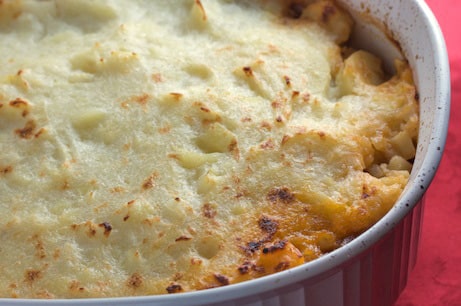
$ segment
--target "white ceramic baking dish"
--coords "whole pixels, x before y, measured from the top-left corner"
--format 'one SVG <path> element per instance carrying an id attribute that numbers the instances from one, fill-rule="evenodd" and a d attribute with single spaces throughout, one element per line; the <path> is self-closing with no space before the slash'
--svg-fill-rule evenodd
<path id="1" fill-rule="evenodd" d="M 182 305 L 261 306 L 323 306 L 392 305 L 405 286 L 410 272 L 416 260 L 424 205 L 424 196 L 434 176 L 441 158 L 446 138 L 449 116 L 450 87 L 449 70 L 446 48 L 439 26 L 425 2 L 421 0 L 341 0 L 351 11 L 358 21 L 353 42 L 380 55 L 390 64 L 392 60 L 401 50 L 412 66 L 419 94 L 421 122 L 418 147 L 410 182 L 394 208 L 378 223 L 350 243 L 319 259 L 283 272 L 254 280 L 224 287 L 196 292 L 157 296 L 104 299 L 58 300 L 49 301 L 0 299 L 0 305 L 87 305 L 91 304 L 106 305 L 163 305 L 178 306 Z M 379 30 L 385 29 L 385 34 Z M 394 44 L 389 41 L 399 42 Z"/>

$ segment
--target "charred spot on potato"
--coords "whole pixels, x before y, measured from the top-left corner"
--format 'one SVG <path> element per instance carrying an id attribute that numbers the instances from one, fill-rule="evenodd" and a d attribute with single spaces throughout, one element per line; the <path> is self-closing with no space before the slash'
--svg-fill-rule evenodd
<path id="1" fill-rule="evenodd" d="M 183 290 L 181 285 L 176 283 L 173 283 L 169 285 L 166 289 L 166 291 L 170 294 L 182 292 Z"/>
<path id="2" fill-rule="evenodd" d="M 289 188 L 285 187 L 278 187 L 270 190 L 268 194 L 267 193 L 267 198 L 270 202 L 275 203 L 280 203 L 287 204 L 291 203 L 295 200 L 295 196 L 294 195 Z"/>
<path id="3" fill-rule="evenodd" d="M 225 276 L 221 274 L 214 274 L 214 277 L 218 282 L 221 286 L 229 285 L 230 282 L 228 277 Z"/>
<path id="4" fill-rule="evenodd" d="M 132 288 L 139 288 L 143 283 L 143 277 L 138 273 L 133 273 L 129 278 L 127 281 L 127 285 Z"/>
<path id="5" fill-rule="evenodd" d="M 108 222 L 104 222 L 100 224 L 99 225 L 99 226 L 104 228 L 104 234 L 107 238 L 109 236 L 112 230 L 112 226 Z"/>
<path id="6" fill-rule="evenodd" d="M 247 253 L 253 253 L 257 251 L 261 248 L 262 243 L 258 241 L 251 241 L 244 247 L 244 251 Z"/>
<path id="7" fill-rule="evenodd" d="M 264 254 L 271 253 L 276 252 L 274 251 L 280 250 L 285 248 L 287 242 L 285 240 L 281 240 L 281 241 L 276 242 L 268 247 L 264 247 L 262 251 Z"/>
<path id="8" fill-rule="evenodd" d="M 215 206 L 209 203 L 205 203 L 202 208 L 203 215 L 207 218 L 211 219 L 213 218 L 217 215 L 217 211 Z"/>
<path id="9" fill-rule="evenodd" d="M 278 223 L 278 222 L 271 218 L 267 216 L 262 216 L 259 220 L 258 224 L 260 229 L 271 236 L 277 231 Z"/>

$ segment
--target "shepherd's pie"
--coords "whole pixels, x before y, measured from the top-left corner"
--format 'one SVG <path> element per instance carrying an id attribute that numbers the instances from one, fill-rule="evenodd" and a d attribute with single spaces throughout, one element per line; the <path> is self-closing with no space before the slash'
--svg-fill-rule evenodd
<path id="1" fill-rule="evenodd" d="M 0 11 L 0 296 L 28 298 L 76 298 L 163 294 L 199 290 L 253 279 L 311 261 L 345 244 L 374 224 L 393 206 L 405 186 L 414 159 L 418 128 L 418 102 L 411 71 L 406 62 L 396 59 L 394 73 L 384 72 L 380 58 L 363 50 L 357 50 L 347 45 L 354 23 L 350 15 L 333 1 L 132 0 L 76 0 L 1 0 Z"/>

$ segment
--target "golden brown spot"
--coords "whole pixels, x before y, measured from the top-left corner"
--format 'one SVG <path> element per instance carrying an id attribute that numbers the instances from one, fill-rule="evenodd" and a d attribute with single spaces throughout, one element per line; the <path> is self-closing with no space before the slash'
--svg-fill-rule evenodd
<path id="1" fill-rule="evenodd" d="M 34 136 L 34 131 L 36 127 L 36 123 L 32 120 L 28 120 L 30 121 L 27 121 L 25 127 L 21 129 L 16 129 L 15 132 L 18 136 L 25 139 L 29 139 Z"/>
<path id="2" fill-rule="evenodd" d="M 76 159 L 70 159 L 72 160 L 68 160 L 63 163 L 63 167 L 68 168 L 70 168 L 72 164 L 76 163 Z"/>
<path id="3" fill-rule="evenodd" d="M 253 71 L 251 67 L 247 66 L 246 66 L 242 68 L 243 71 L 247 77 L 253 77 Z"/>
<path id="4" fill-rule="evenodd" d="M 192 239 L 193 238 L 183 235 L 182 235 L 174 240 L 177 242 L 180 241 L 187 241 Z"/>
<path id="5" fill-rule="evenodd" d="M 174 153 L 169 153 L 167 156 L 167 157 L 177 159 L 179 159 L 179 155 Z"/>
<path id="6" fill-rule="evenodd" d="M 291 81 L 290 77 L 286 76 L 282 77 L 284 78 L 285 84 L 288 86 L 286 87 L 291 87 Z"/>
<path id="7" fill-rule="evenodd" d="M 295 196 L 294 195 L 290 190 L 289 188 L 285 187 L 278 187 L 271 190 L 270 190 L 267 196 L 267 200 L 273 203 L 280 203 L 287 204 L 291 203 L 295 200 Z"/>
<path id="8" fill-rule="evenodd" d="M 35 244 L 35 256 L 39 259 L 43 259 L 46 257 L 46 253 L 45 248 L 42 241 L 37 237 L 35 235 L 36 240 L 37 240 Z"/>
<path id="9" fill-rule="evenodd" d="M 55 251 L 53 253 L 53 257 L 56 261 L 60 256 L 60 252 L 61 253 L 60 249 L 55 249 Z"/>
<path id="10" fill-rule="evenodd" d="M 74 224 L 70 225 L 71 229 L 74 230 L 79 230 L 81 226 L 85 226 L 87 229 L 86 233 L 90 238 L 95 236 L 97 232 L 97 225 L 90 221 L 88 221 L 82 224 Z"/>
<path id="11" fill-rule="evenodd" d="M 24 275 L 25 277 L 25 282 L 29 283 L 33 283 L 36 280 L 41 278 L 42 276 L 42 271 L 33 269 L 30 269 L 26 270 Z"/>
<path id="12" fill-rule="evenodd" d="M 54 297 L 55 296 L 46 290 L 40 290 L 34 294 L 34 297 L 38 299 L 53 299 Z"/>
<path id="13" fill-rule="evenodd" d="M 265 150 L 268 149 L 274 149 L 275 146 L 272 140 L 273 139 L 270 139 L 266 141 L 261 144 L 260 143 L 260 148 Z"/>
<path id="14" fill-rule="evenodd" d="M 153 73 L 151 77 L 154 82 L 159 83 L 163 81 L 162 75 L 159 73 L 155 73 L 154 75 Z"/>
<path id="15" fill-rule="evenodd" d="M 271 103 L 271 107 L 275 109 L 279 108 L 283 105 L 278 101 L 274 101 Z"/>
<path id="16" fill-rule="evenodd" d="M 28 106 L 28 102 L 20 98 L 16 98 L 16 99 L 9 102 L 9 104 L 11 107 L 18 108 L 27 108 Z"/>
<path id="17" fill-rule="evenodd" d="M 192 257 L 190 261 L 191 263 L 191 265 L 201 265 L 203 262 L 203 260 L 199 258 L 196 258 Z"/>
<path id="18" fill-rule="evenodd" d="M 291 98 L 293 99 L 297 98 L 300 94 L 300 92 L 298 91 L 293 91 L 292 94 Z"/>
<path id="19" fill-rule="evenodd" d="M 237 140 L 233 139 L 229 145 L 228 146 L 228 151 L 231 152 L 235 150 L 238 150 L 238 145 Z M 237 151 L 236 153 L 238 153 Z"/>
<path id="20" fill-rule="evenodd" d="M 115 193 L 124 192 L 125 190 L 123 187 L 117 186 L 118 187 L 114 187 L 109 190 L 113 193 Z"/>
<path id="21" fill-rule="evenodd" d="M 66 180 L 65 179 L 61 187 L 62 190 L 66 190 L 70 188 L 70 185 L 68 181 Z"/>
<path id="22" fill-rule="evenodd" d="M 318 131 L 317 133 L 321 138 L 325 138 L 326 134 L 326 133 L 322 131 Z"/>
<path id="23" fill-rule="evenodd" d="M 238 192 L 235 196 L 236 198 L 240 198 L 246 195 L 244 194 L 246 193 L 240 192 Z"/>
<path id="24" fill-rule="evenodd" d="M 289 141 L 291 137 L 288 135 L 284 135 L 282 138 L 281 144 L 283 145 L 284 144 Z"/>
<path id="25" fill-rule="evenodd" d="M 108 237 L 110 234 L 112 230 L 112 226 L 108 222 L 104 222 L 99 224 L 99 227 L 103 227 L 104 229 L 104 236 Z"/>
<path id="26" fill-rule="evenodd" d="M 183 94 L 174 92 L 168 94 L 170 95 L 177 101 L 179 101 L 183 96 Z"/>
<path id="27" fill-rule="evenodd" d="M 200 0 L 195 0 L 195 3 L 199 8 L 202 14 L 202 20 L 205 21 L 207 20 L 207 17 L 206 12 Z"/>
<path id="28" fill-rule="evenodd" d="M 161 134 L 166 134 L 170 132 L 171 130 L 171 126 L 167 125 L 167 126 L 162 127 L 158 129 L 158 132 Z"/>
<path id="29" fill-rule="evenodd" d="M 143 281 L 143 280 L 142 276 L 138 273 L 133 273 L 129 278 L 127 282 L 127 286 L 128 286 L 135 289 L 140 287 L 142 285 Z"/>
<path id="30" fill-rule="evenodd" d="M 305 93 L 302 95 L 302 99 L 304 103 L 309 103 L 310 99 L 310 95 L 309 93 Z"/>
<path id="31" fill-rule="evenodd" d="M 262 126 L 260 127 L 266 129 L 270 131 L 272 129 L 272 125 L 270 123 L 266 121 L 262 121 L 260 126 Z"/>
<path id="32" fill-rule="evenodd" d="M 85 290 L 84 287 L 81 286 L 79 281 L 75 280 L 72 280 L 69 285 L 69 287 L 68 287 L 70 291 L 77 292 L 81 292 Z"/>
<path id="33" fill-rule="evenodd" d="M 241 120 L 241 122 L 251 122 L 252 120 L 252 118 L 250 117 L 243 117 Z"/>
<path id="34" fill-rule="evenodd" d="M 135 102 L 136 102 L 142 105 L 145 105 L 150 97 L 148 94 L 145 93 L 139 96 L 136 96 L 133 98 Z"/>
<path id="35" fill-rule="evenodd" d="M 142 221 L 144 225 L 145 224 L 151 226 L 155 223 L 156 220 L 153 218 L 147 218 Z M 126 221 L 129 217 L 129 215 L 127 215 L 126 217 L 125 215 L 124 221 Z"/>
<path id="36" fill-rule="evenodd" d="M 41 128 L 34 136 L 36 138 L 40 137 L 40 136 L 46 132 L 46 129 L 45 128 Z M 24 116 L 24 113 L 23 114 Z"/>
<path id="37" fill-rule="evenodd" d="M 196 234 L 196 230 L 193 228 L 189 226 L 188 225 L 187 231 L 188 229 L 188 232 L 192 234 L 192 235 Z"/>
<path id="38" fill-rule="evenodd" d="M 127 221 L 129 219 L 130 215 L 128 214 L 123 217 L 123 221 Z"/>
<path id="39" fill-rule="evenodd" d="M 148 93 L 144 93 L 142 94 L 137 96 L 133 96 L 131 97 L 127 100 L 122 102 L 121 105 L 124 108 L 128 108 L 129 104 L 132 103 L 137 103 L 143 106 L 145 106 L 150 98 L 150 95 L 146 94 Z"/>
<path id="40" fill-rule="evenodd" d="M 280 123 L 283 122 L 283 119 L 280 115 L 276 117 L 276 122 Z"/>
<path id="41" fill-rule="evenodd" d="M 85 224 L 88 226 L 87 235 L 90 237 L 94 237 L 96 234 L 96 228 L 92 222 L 89 221 Z"/>
<path id="42" fill-rule="evenodd" d="M 149 189 L 153 188 L 155 185 L 155 181 L 157 177 L 158 179 L 158 173 L 154 172 L 144 181 L 142 185 L 142 189 L 146 190 Z"/>
<path id="43" fill-rule="evenodd" d="M 182 286 L 176 283 L 171 283 L 166 289 L 166 290 L 169 294 L 178 293 L 183 291 Z"/>
<path id="44" fill-rule="evenodd" d="M 213 205 L 209 203 L 205 203 L 202 208 L 203 215 L 207 218 L 211 218 L 210 219 L 214 218 L 217 214 L 216 207 Z"/>
<path id="45" fill-rule="evenodd" d="M 295 127 L 295 135 L 302 135 L 306 133 L 307 132 L 307 128 L 304 126 L 299 126 Z"/>
<path id="46" fill-rule="evenodd" d="M 225 276 L 221 274 L 214 274 L 214 277 L 218 282 L 221 286 L 229 285 L 230 282 L 228 277 Z"/>
<path id="47" fill-rule="evenodd" d="M 8 166 L 2 167 L 0 165 L 0 174 L 6 175 L 7 174 L 12 172 L 13 171 L 13 167 L 12 166 Z"/>

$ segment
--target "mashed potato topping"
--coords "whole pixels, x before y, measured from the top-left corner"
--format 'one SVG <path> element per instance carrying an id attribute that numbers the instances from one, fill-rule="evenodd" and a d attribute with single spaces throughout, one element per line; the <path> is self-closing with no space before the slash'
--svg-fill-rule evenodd
<path id="1" fill-rule="evenodd" d="M 162 294 L 204 289 L 231 284 L 284 270 L 319 257 L 343 245 L 375 223 L 393 206 L 407 182 L 415 149 L 418 127 L 418 106 L 410 69 L 405 62 L 396 61 L 395 75 L 389 76 L 382 71 L 380 59 L 370 53 L 345 47 L 353 25 L 351 17 L 331 1 L 132 0 L 70 1 L 0 0 L 0 213 L 0 297 L 73 298 Z"/>

